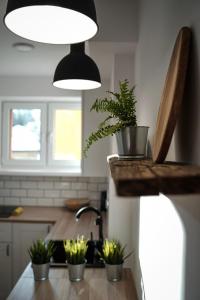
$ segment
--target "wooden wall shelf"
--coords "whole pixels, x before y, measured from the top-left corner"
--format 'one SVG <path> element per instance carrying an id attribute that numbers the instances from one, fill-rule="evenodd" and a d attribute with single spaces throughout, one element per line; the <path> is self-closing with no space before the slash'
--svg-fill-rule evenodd
<path id="1" fill-rule="evenodd" d="M 116 156 L 108 159 L 110 165 L 111 175 L 113 178 L 116 187 L 116 191 L 119 196 L 131 196 L 154 195 L 158 195 L 159 193 L 168 194 L 172 194 L 176 195 L 181 194 L 189 194 L 200 193 L 200 166 L 189 165 L 173 162 L 166 162 L 162 164 L 157 164 L 150 160 L 119 160 Z"/>

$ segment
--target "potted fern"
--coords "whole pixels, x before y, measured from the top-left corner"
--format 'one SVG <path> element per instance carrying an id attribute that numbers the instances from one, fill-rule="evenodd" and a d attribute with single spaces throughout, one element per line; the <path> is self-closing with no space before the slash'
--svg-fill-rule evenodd
<path id="1" fill-rule="evenodd" d="M 110 281 L 117 281 L 121 280 L 122 276 L 123 262 L 133 253 L 129 253 L 129 254 L 125 256 L 125 245 L 123 248 L 121 244 L 118 240 L 113 239 L 109 240 L 107 238 L 104 242 L 102 250 L 101 257 L 102 258 L 104 262 L 106 267 L 107 279 Z"/>
<path id="2" fill-rule="evenodd" d="M 129 82 L 126 78 L 125 80 L 119 82 L 119 93 L 110 91 L 106 92 L 111 96 L 102 99 L 98 98 L 96 100 L 89 111 L 95 111 L 98 113 L 106 113 L 108 114 L 104 120 L 100 123 L 98 129 L 90 134 L 87 140 L 83 152 L 86 157 L 87 152 L 92 145 L 99 140 L 105 137 L 116 134 L 117 141 L 118 151 L 119 156 L 123 158 L 131 158 L 129 157 L 137 158 L 141 158 L 145 156 L 146 152 L 147 136 L 149 127 L 145 126 L 137 126 L 136 107 L 137 102 L 134 93 L 135 87 L 129 88 Z"/>
<path id="3" fill-rule="evenodd" d="M 88 246 L 87 245 L 87 240 L 83 237 L 85 236 L 81 236 L 74 240 L 66 240 L 63 242 L 66 255 L 66 260 L 68 267 L 69 273 L 69 277 L 70 281 L 80 281 L 83 279 L 84 275 L 84 271 L 86 262 L 85 258 Z"/>
<path id="4" fill-rule="evenodd" d="M 32 267 L 34 275 L 34 279 L 37 281 L 38 280 L 44 280 L 48 279 L 50 260 L 55 250 L 53 242 L 49 241 L 47 244 L 44 240 L 39 239 L 34 242 L 33 243 L 28 250 L 32 263 Z"/>

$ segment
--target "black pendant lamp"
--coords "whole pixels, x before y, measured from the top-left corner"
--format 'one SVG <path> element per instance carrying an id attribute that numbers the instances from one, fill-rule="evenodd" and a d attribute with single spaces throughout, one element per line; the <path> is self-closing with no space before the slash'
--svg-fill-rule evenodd
<path id="1" fill-rule="evenodd" d="M 59 63 L 55 71 L 53 83 L 54 86 L 60 88 L 64 89 L 81 90 L 88 90 L 98 88 L 101 86 L 101 81 L 100 74 L 98 68 L 96 64 L 89 56 L 85 54 L 85 47 L 84 43 L 72 44 L 70 54 L 64 57 Z"/>
<path id="2" fill-rule="evenodd" d="M 98 29 L 94 0 L 8 0 L 6 14 L 4 18 L 5 25 L 14 33 L 24 38 L 35 41 L 40 42 L 54 44 L 69 44 L 78 43 L 90 39 L 97 33 Z"/>

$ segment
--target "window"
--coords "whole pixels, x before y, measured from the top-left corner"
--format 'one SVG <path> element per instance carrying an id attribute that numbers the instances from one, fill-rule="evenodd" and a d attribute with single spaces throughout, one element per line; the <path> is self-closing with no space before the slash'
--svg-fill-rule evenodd
<path id="1" fill-rule="evenodd" d="M 3 132 L 2 155 L 2 165 L 5 167 L 14 167 L 18 169 L 23 168 L 37 168 L 54 169 L 58 168 L 70 172 L 80 173 L 81 169 L 81 153 L 82 131 L 82 121 L 81 100 L 77 100 L 72 102 L 43 103 L 9 102 L 4 102 L 2 111 L 3 113 L 3 121 L 2 128 Z"/>
<path id="2" fill-rule="evenodd" d="M 77 104 L 72 103 L 67 105 L 55 104 L 50 105 L 49 117 L 49 125 L 50 143 L 51 145 L 49 153 L 49 161 L 51 165 L 59 164 L 60 165 L 64 163 L 64 161 L 68 161 L 68 164 L 76 166 L 80 166 L 81 156 L 81 149 L 82 135 L 81 130 L 82 124 L 80 104 L 76 103 Z"/>
<path id="3" fill-rule="evenodd" d="M 9 113 L 10 113 L 9 120 L 10 118 L 10 125 L 9 148 L 9 159 L 14 159 L 16 160 L 21 159 L 40 160 L 40 155 L 41 143 L 40 139 L 41 133 L 41 109 L 23 109 L 17 108 L 15 109 L 11 109 Z"/>

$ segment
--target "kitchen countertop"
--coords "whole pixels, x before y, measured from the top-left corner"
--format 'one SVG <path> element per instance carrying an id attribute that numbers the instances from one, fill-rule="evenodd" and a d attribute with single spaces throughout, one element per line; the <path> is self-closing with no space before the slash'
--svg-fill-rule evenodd
<path id="1" fill-rule="evenodd" d="M 0 218 L 0 222 L 11 222 L 46 223 L 50 223 L 54 224 L 50 232 L 46 238 L 56 240 L 60 239 L 73 238 L 77 237 L 78 234 L 83 234 L 86 238 L 90 238 L 90 231 L 93 231 L 94 239 L 98 239 L 98 226 L 95 226 L 96 214 L 92 212 L 87 212 L 81 216 L 78 222 L 76 222 L 75 213 L 69 211 L 65 208 L 59 207 L 35 207 L 27 206 L 23 207 L 24 211 L 21 215 L 17 216 L 11 216 L 8 218 Z M 104 237 L 108 236 L 107 235 L 107 220 L 106 213 L 102 212 L 103 219 L 103 223 Z"/>
<path id="2" fill-rule="evenodd" d="M 84 280 L 78 283 L 73 283 L 68 280 L 68 271 L 66 267 L 54 267 L 50 268 L 49 280 L 38 282 L 34 281 L 31 266 L 31 264 L 29 264 L 8 297 L 7 300 L 62 300 L 111 300 L 115 299 L 120 300 L 137 300 L 136 291 L 131 271 L 130 269 L 123 269 L 123 277 L 121 281 L 115 283 L 109 282 L 106 278 L 105 269 L 91 268 L 86 268 L 85 273 Z M 24 212 L 18 216 L 12 216 L 8 218 L 0 218 L 0 222 L 29 222 L 50 223 L 55 224 L 46 238 L 49 239 L 56 239 L 75 238 L 79 234 L 84 234 L 86 238 L 90 238 L 90 231 L 92 231 L 96 240 L 98 237 L 98 227 L 94 223 L 96 216 L 93 212 L 88 212 L 80 217 L 79 222 L 76 222 L 74 213 L 68 211 L 64 208 L 48 207 L 24 207 Z M 107 236 L 107 218 L 105 213 L 103 213 L 104 225 L 104 236 Z"/>
<path id="3" fill-rule="evenodd" d="M 6 300 L 46 300 L 44 299 L 53 300 L 127 300 L 137 300 L 135 287 L 130 269 L 124 269 L 122 280 L 114 283 L 107 281 L 105 271 L 105 269 L 85 269 L 84 280 L 80 282 L 70 282 L 68 278 L 68 273 L 67 268 L 50 268 L 49 280 L 38 282 L 34 281 L 31 268 L 29 264 L 9 296 Z"/>
<path id="4" fill-rule="evenodd" d="M 23 206 L 24 211 L 23 212 L 23 213 L 17 216 L 11 216 L 7 218 L 0 218 L 0 221 L 7 222 L 35 222 L 46 223 L 51 222 L 49 223 L 54 223 L 65 213 L 70 215 L 74 213 L 69 212 L 63 208 L 59 207 L 50 207 L 30 206 Z"/>

